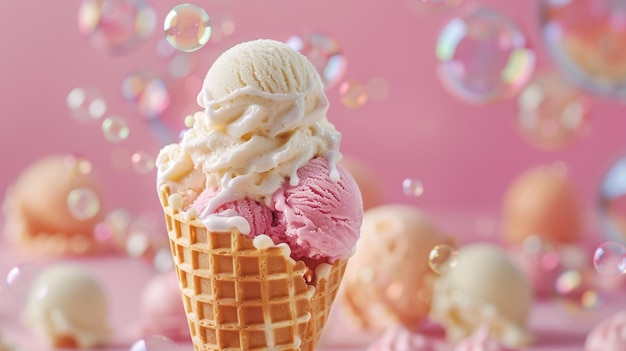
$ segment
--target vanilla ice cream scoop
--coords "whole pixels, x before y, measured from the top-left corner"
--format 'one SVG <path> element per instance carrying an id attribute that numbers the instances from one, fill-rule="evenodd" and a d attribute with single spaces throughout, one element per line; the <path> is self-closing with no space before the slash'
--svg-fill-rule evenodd
<path id="1" fill-rule="evenodd" d="M 505 346 L 514 347 L 527 345 L 533 340 L 526 326 L 527 319 L 532 303 L 532 287 L 523 274 L 509 258 L 504 250 L 497 245 L 485 243 L 476 243 L 461 248 L 458 253 L 456 266 L 434 281 L 430 316 L 433 321 L 441 323 L 445 327 L 447 339 L 454 342 L 473 334 L 483 325 L 489 325 L 492 334 Z"/>
<path id="2" fill-rule="evenodd" d="M 111 333 L 107 320 L 107 299 L 101 286 L 84 268 L 75 264 L 59 264 L 46 269 L 37 276 L 30 289 L 26 306 L 22 316 L 25 326 L 51 346 L 61 348 L 90 348 L 103 345 L 108 339 Z"/>

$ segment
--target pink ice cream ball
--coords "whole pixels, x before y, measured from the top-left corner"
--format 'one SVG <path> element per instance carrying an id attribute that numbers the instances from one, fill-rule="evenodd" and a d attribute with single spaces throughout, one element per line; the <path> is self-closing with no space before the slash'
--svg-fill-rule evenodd
<path id="1" fill-rule="evenodd" d="M 269 207 L 250 199 L 239 200 L 222 205 L 216 212 L 220 213 L 230 208 L 250 223 L 250 238 L 263 234 L 270 236 L 275 244 L 286 242 L 292 251 L 291 257 L 297 260 L 305 258 L 335 260 L 349 256 L 359 236 L 362 219 L 363 204 L 360 192 L 355 180 L 346 169 L 338 164 L 339 181 L 331 181 L 329 162 L 324 158 L 318 156 L 297 171 L 299 182 L 295 185 L 290 185 L 288 179 L 272 196 L 273 204 Z M 192 206 L 198 213 L 202 213 L 208 201 L 215 195 L 216 191 L 208 189 L 201 193 Z"/>

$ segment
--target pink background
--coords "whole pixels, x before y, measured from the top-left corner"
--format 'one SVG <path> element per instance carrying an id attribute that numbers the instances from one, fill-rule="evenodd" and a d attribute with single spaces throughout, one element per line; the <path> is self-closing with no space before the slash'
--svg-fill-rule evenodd
<path id="1" fill-rule="evenodd" d="M 605 170 L 624 151 L 624 105 L 610 100 L 595 100 L 589 134 L 564 150 L 549 152 L 538 150 L 522 138 L 515 126 L 516 103 L 514 99 L 487 105 L 473 105 L 459 100 L 446 91 L 438 79 L 434 49 L 439 30 L 459 9 L 446 11 L 417 8 L 406 0 L 390 2 L 357 0 L 300 2 L 282 0 L 236 1 L 198 1 L 215 20 L 230 17 L 236 24 L 235 33 L 218 42 L 212 41 L 192 56 L 199 60 L 193 75 L 202 77 L 215 57 L 228 47 L 242 41 L 263 37 L 284 40 L 295 34 L 318 30 L 337 38 L 349 60 L 345 79 L 356 79 L 366 84 L 371 78 L 384 78 L 389 84 L 389 95 L 384 101 L 369 101 L 361 108 L 351 109 L 342 105 L 337 84 L 327 91 L 331 104 L 329 118 L 343 134 L 343 154 L 357 157 L 376 169 L 383 180 L 388 202 L 412 202 L 429 211 L 498 211 L 503 192 L 514 177 L 529 167 L 563 161 L 568 167 L 588 210 L 593 210 L 596 190 Z M 4 190 L 31 161 L 50 153 L 79 153 L 92 161 L 95 171 L 105 182 L 108 192 L 107 202 L 110 208 L 125 207 L 134 212 L 159 211 L 154 185 L 155 172 L 140 176 L 130 168 L 122 171 L 111 168 L 111 152 L 119 146 L 131 152 L 143 150 L 155 155 L 160 147 L 144 120 L 121 96 L 120 84 L 128 74 L 139 68 L 147 68 L 167 76 L 167 60 L 157 56 L 155 46 L 160 38 L 163 19 L 168 10 L 181 2 L 170 0 L 153 1 L 158 15 L 156 31 L 147 41 L 126 55 L 112 56 L 96 49 L 78 32 L 77 19 L 79 1 L 62 2 L 39 1 L 3 1 L 0 13 L 0 105 L 2 109 L 0 135 L 0 159 L 5 166 L 0 174 L 0 189 Z M 126 117 L 132 130 L 129 139 L 113 146 L 103 138 L 99 122 L 77 123 L 68 112 L 66 97 L 70 90 L 80 86 L 93 86 L 101 90 L 108 104 L 107 113 Z M 519 24 L 538 53 L 539 70 L 551 68 L 539 35 L 536 1 L 484 1 L 467 1 L 463 8 L 473 3 L 486 5 L 510 17 Z M 185 114 L 195 110 L 195 95 L 186 91 L 181 80 L 169 79 L 173 103 L 162 118 L 170 125 L 181 125 Z M 406 198 L 402 193 L 401 182 L 406 177 L 420 178 L 425 186 L 425 194 L 419 199 Z"/>

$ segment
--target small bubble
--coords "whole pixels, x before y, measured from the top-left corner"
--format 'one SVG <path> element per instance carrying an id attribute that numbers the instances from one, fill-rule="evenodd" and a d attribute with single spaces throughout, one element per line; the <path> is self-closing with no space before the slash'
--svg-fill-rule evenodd
<path id="1" fill-rule="evenodd" d="M 175 351 L 180 350 L 178 346 L 175 342 L 168 338 L 164 336 L 158 335 L 154 335 L 145 337 L 134 342 L 129 351 Z"/>
<path id="2" fill-rule="evenodd" d="M 16 301 L 23 303 L 27 301 L 31 285 L 37 276 L 41 273 L 42 269 L 39 265 L 32 263 L 24 263 L 11 268 L 6 277 L 6 291 L 9 296 Z"/>
<path id="3" fill-rule="evenodd" d="M 594 251 L 593 262 L 597 272 L 602 275 L 613 276 L 624 274 L 626 271 L 626 249 L 622 244 L 615 242 L 606 242 L 602 244 Z"/>
<path id="4" fill-rule="evenodd" d="M 410 178 L 406 178 L 402 183 L 402 185 L 403 191 L 406 196 L 414 197 L 418 197 L 424 194 L 424 187 L 422 183 L 419 179 Z"/>
<path id="5" fill-rule="evenodd" d="M 118 143 L 127 139 L 130 133 L 130 129 L 126 120 L 120 117 L 113 116 L 107 118 L 103 120 L 102 125 L 102 130 L 105 137 L 109 142 L 114 143 Z"/>
<path id="6" fill-rule="evenodd" d="M 81 122 L 98 119 L 104 115 L 106 111 L 106 103 L 100 92 L 94 88 L 75 88 L 67 95 L 67 105 L 74 119 Z"/>
<path id="7" fill-rule="evenodd" d="M 323 34 L 317 33 L 310 33 L 303 35 L 296 35 L 289 38 L 285 43 L 295 50 L 300 52 L 309 59 L 319 73 L 326 88 L 329 88 L 341 80 L 345 73 L 347 66 L 347 59 L 342 53 L 340 46 L 337 41 Z"/>
<path id="8" fill-rule="evenodd" d="M 155 158 L 150 155 L 144 152 L 137 152 L 132 155 L 131 159 L 133 168 L 137 173 L 144 174 L 148 173 L 155 168 Z"/>
<path id="9" fill-rule="evenodd" d="M 164 30 L 168 41 L 172 46 L 180 51 L 189 52 L 195 51 L 203 47 L 210 39 L 212 30 L 209 17 L 205 10 L 197 6 L 190 4 L 183 4 L 175 7 L 167 14 L 164 24 Z"/>
<path id="10" fill-rule="evenodd" d="M 144 71 L 128 75 L 122 82 L 121 89 L 124 99 L 136 107 L 139 113 L 144 117 L 149 119 L 156 118 L 162 115 L 165 110 L 169 107 L 171 100 L 168 86 L 164 80 L 154 73 Z"/>
<path id="11" fill-rule="evenodd" d="M 352 108 L 356 108 L 360 107 L 366 103 L 368 97 L 367 92 L 364 86 L 359 82 L 355 80 L 352 80 L 343 82 L 340 86 L 339 91 L 343 104 L 348 107 Z"/>
<path id="12" fill-rule="evenodd" d="M 443 274 L 457 266 L 458 261 L 457 257 L 458 253 L 454 247 L 448 245 L 437 245 L 430 251 L 429 258 L 429 265 L 434 272 L 438 274 Z"/>
<path id="13" fill-rule="evenodd" d="M 72 154 L 67 154 L 64 160 L 64 165 L 69 169 L 70 169 L 72 174 L 77 175 L 86 175 L 91 173 L 92 169 L 92 165 L 90 161 L 83 158 L 79 156 Z"/>
<path id="14" fill-rule="evenodd" d="M 79 220 L 88 220 L 96 216 L 100 210 L 100 202 L 97 194 L 91 189 L 83 187 L 74 189 L 70 192 L 67 198 L 67 205 L 69 210 L 73 217 Z"/>
<path id="15" fill-rule="evenodd" d="M 574 270 L 567 270 L 559 275 L 555 283 L 555 287 L 557 292 L 562 295 L 567 295 L 572 293 L 580 287 L 582 283 L 582 279 L 581 275 L 578 271 Z"/>

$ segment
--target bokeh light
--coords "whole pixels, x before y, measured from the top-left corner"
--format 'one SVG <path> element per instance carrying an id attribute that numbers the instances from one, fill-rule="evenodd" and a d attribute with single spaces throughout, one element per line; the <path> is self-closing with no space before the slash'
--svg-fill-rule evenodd
<path id="1" fill-rule="evenodd" d="M 561 262 L 561 255 L 559 251 L 554 248 L 551 244 L 537 235 L 530 235 L 525 238 L 522 244 L 522 249 L 524 253 L 534 260 L 543 271 L 548 272 L 553 271 L 558 267 Z"/>
<path id="2" fill-rule="evenodd" d="M 350 108 L 356 108 L 360 107 L 364 105 L 368 98 L 366 89 L 359 81 L 355 80 L 349 80 L 351 81 L 346 81 L 341 84 L 339 90 L 339 95 L 340 93 L 342 103 L 346 106 Z"/>
<path id="3" fill-rule="evenodd" d="M 626 155 L 615 161 L 604 175 L 600 185 L 598 197 L 599 211 L 603 233 L 608 239 L 626 243 Z"/>
<path id="4" fill-rule="evenodd" d="M 403 180 L 402 184 L 402 188 L 403 192 L 406 196 L 413 197 L 418 197 L 424 194 L 424 187 L 422 182 L 418 179 L 414 178 L 407 178 Z"/>
<path id="5" fill-rule="evenodd" d="M 173 8 L 167 15 L 164 22 L 164 29 L 167 40 L 173 47 L 181 51 L 188 52 L 193 52 L 203 47 L 210 39 L 212 30 L 210 19 L 205 10 L 192 4 L 181 4 Z"/>
<path id="6" fill-rule="evenodd" d="M 626 24 L 626 1 L 618 0 L 588 0 L 566 1 L 543 0 L 539 2 L 541 33 L 547 50 L 555 64 L 565 76 L 582 88 L 599 95 L 617 97 L 626 95 Z"/>
<path id="7" fill-rule="evenodd" d="M 33 282 L 42 271 L 42 267 L 34 263 L 22 263 L 11 268 L 8 273 L 5 280 L 6 292 L 13 300 L 22 303 L 26 302 L 28 298 L 30 288 Z"/>
<path id="8" fill-rule="evenodd" d="M 71 170 L 74 176 L 82 175 L 86 175 L 91 173 L 93 167 L 90 161 L 80 156 L 73 154 L 67 154 L 64 159 L 64 166 Z"/>
<path id="9" fill-rule="evenodd" d="M 557 277 L 555 284 L 555 288 L 557 292 L 562 295 L 570 294 L 581 287 L 582 281 L 582 277 L 580 273 L 576 270 L 566 270 Z"/>
<path id="10" fill-rule="evenodd" d="M 122 95 L 126 101 L 136 106 L 139 113 L 146 118 L 157 118 L 162 115 L 165 110 L 169 107 L 171 99 L 168 87 L 165 81 L 157 75 L 153 73 L 145 71 L 135 73 L 131 74 L 122 80 L 121 89 Z"/>
<path id="11" fill-rule="evenodd" d="M 164 336 L 158 335 L 151 335 L 138 340 L 133 343 L 129 351 L 176 351 L 180 349 L 177 344 L 169 338 Z"/>
<path id="12" fill-rule="evenodd" d="M 155 169 L 155 157 L 146 152 L 140 151 L 134 153 L 131 158 L 133 168 L 137 173 L 141 174 L 145 174 L 150 172 Z"/>
<path id="13" fill-rule="evenodd" d="M 429 266 L 435 273 L 439 274 L 443 274 L 457 266 L 458 260 L 458 254 L 457 249 L 449 245 L 437 245 L 430 251 L 429 256 Z"/>
<path id="14" fill-rule="evenodd" d="M 542 149 L 558 149 L 567 146 L 580 137 L 587 131 L 590 105 L 590 100 L 578 90 L 564 80 L 560 74 L 552 72 L 536 75 L 518 96 L 518 126 L 525 138 L 534 145 Z"/>
<path id="15" fill-rule="evenodd" d="M 102 127 L 103 134 L 108 141 L 112 143 L 118 143 L 127 139 L 130 133 L 128 122 L 123 118 L 115 116 L 110 116 L 103 120 L 101 127 Z"/>
<path id="16" fill-rule="evenodd" d="M 79 31 L 88 38 L 94 47 L 116 54 L 125 53 L 133 49 L 153 32 L 156 25 L 156 14 L 153 8 L 144 0 L 83 0 L 79 8 L 78 19 Z"/>
<path id="17" fill-rule="evenodd" d="M 342 79 L 345 73 L 347 66 L 347 59 L 343 54 L 340 46 L 338 42 L 332 38 L 323 34 L 313 32 L 302 35 L 296 35 L 289 38 L 286 42 L 287 45 L 300 52 L 309 59 L 319 73 L 326 88 L 330 88 Z"/>
<path id="18" fill-rule="evenodd" d="M 508 98 L 519 91 L 530 78 L 535 64 L 535 54 L 528 46 L 525 36 L 513 22 L 502 14 L 483 7 L 479 7 L 465 12 L 449 21 L 439 35 L 436 48 L 436 56 L 439 62 L 438 67 L 440 78 L 449 91 L 463 100 L 474 103 L 486 103 Z"/>
<path id="19" fill-rule="evenodd" d="M 85 88 L 78 87 L 71 90 L 67 97 L 67 105 L 74 119 L 80 122 L 99 119 L 105 114 L 107 106 L 103 97 L 99 90 L 91 87 Z"/>
<path id="20" fill-rule="evenodd" d="M 620 243 L 614 242 L 605 242 L 597 247 L 594 253 L 593 260 L 594 268 L 595 266 L 597 272 L 602 275 L 613 276 L 617 276 L 626 273 L 626 247 Z"/>
<path id="21" fill-rule="evenodd" d="M 88 220 L 94 218 L 100 211 L 100 200 L 97 194 L 92 189 L 84 187 L 80 187 L 72 190 L 68 195 L 67 202 L 68 210 L 73 217 L 79 220 Z"/>

